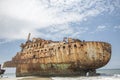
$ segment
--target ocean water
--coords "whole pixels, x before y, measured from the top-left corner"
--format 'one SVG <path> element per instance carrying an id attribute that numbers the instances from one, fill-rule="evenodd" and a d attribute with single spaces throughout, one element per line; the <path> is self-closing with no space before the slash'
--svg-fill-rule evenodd
<path id="1" fill-rule="evenodd" d="M 5 70 L 5 72 L 2 76 L 2 77 L 7 78 L 15 78 L 16 76 L 16 68 L 4 68 Z"/>
<path id="2" fill-rule="evenodd" d="M 71 77 L 52 77 L 51 76 L 52 80 L 120 80 L 120 69 L 99 69 L 98 68 L 97 73 L 100 73 L 100 76 L 94 76 L 90 77 L 90 76 L 85 77 L 85 76 Z M 16 77 L 15 74 L 15 70 L 17 69 L 13 68 L 6 68 L 6 71 L 4 75 L 1 75 L 5 78 L 15 78 Z"/>
<path id="3" fill-rule="evenodd" d="M 98 76 L 93 76 L 91 77 L 92 76 L 83 77 L 85 76 L 79 77 L 52 77 L 53 80 L 120 80 L 120 69 L 101 69 L 97 70 L 98 71 L 96 72 L 101 74 Z"/>

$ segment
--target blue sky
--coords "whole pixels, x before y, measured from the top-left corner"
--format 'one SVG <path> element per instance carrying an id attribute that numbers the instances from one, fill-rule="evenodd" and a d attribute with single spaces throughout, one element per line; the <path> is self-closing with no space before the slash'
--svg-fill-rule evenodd
<path id="1" fill-rule="evenodd" d="M 12 59 L 13 56 L 15 56 L 16 52 L 20 51 L 20 47 L 19 46 L 20 44 L 25 42 L 27 38 L 28 33 L 32 33 L 31 37 L 40 37 L 45 39 L 58 40 L 62 40 L 64 36 L 65 37 L 68 37 L 77 38 L 81 40 L 92 41 L 102 41 L 109 42 L 112 46 L 112 56 L 110 62 L 103 68 L 120 68 L 120 40 L 120 36 L 119 38 L 120 32 L 120 0 L 0 0 L 0 63 L 2 63 L 5 61 Z"/>

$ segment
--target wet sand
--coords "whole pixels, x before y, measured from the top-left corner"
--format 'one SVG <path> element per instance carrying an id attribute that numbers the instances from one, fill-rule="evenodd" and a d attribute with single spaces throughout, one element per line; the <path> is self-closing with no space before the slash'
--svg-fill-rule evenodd
<path id="1" fill-rule="evenodd" d="M 47 78 L 43 77 L 44 78 L 40 77 L 36 77 L 32 78 L 23 78 L 18 80 L 53 80 L 51 78 Z"/>
<path id="2" fill-rule="evenodd" d="M 51 78 L 47 77 L 18 77 L 14 78 L 0 78 L 0 80 L 53 80 Z"/>

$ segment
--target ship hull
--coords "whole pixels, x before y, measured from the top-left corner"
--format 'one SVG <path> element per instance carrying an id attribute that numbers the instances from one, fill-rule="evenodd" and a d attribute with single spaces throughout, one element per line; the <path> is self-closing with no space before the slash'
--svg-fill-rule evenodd
<path id="1" fill-rule="evenodd" d="M 82 69 L 78 67 L 80 66 L 76 66 L 75 63 L 63 63 L 55 64 L 51 63 L 53 64 L 32 64 L 32 65 L 30 64 L 26 64 L 18 65 L 16 72 L 17 74 L 16 75 L 17 77 L 26 76 L 41 76 L 45 77 L 56 76 L 85 76 L 88 74 L 86 73 L 89 73 L 88 75 L 94 76 L 93 75 L 97 75 L 96 71 L 94 70 L 96 69 Z M 92 72 L 92 74 L 90 73 L 89 72 Z"/>
<path id="2" fill-rule="evenodd" d="M 52 42 L 49 46 L 47 42 L 47 47 L 45 46 L 43 48 L 42 44 L 37 44 L 41 42 L 30 43 L 26 43 L 26 48 L 24 49 L 11 60 L 13 61 L 9 61 L 4 63 L 4 67 L 16 67 L 16 76 L 37 76 L 73 76 L 77 75 L 82 76 L 86 76 L 87 74 L 91 75 L 89 76 L 96 75 L 96 71 L 95 70 L 106 65 L 109 61 L 111 57 L 111 46 L 109 43 L 101 42 L 96 42 L 92 41 L 90 42 L 85 41 L 87 42 L 74 41 L 75 42 L 62 43 L 58 43 L 54 42 L 52 45 Z M 45 44 L 45 41 L 43 41 L 44 43 Z M 40 45 L 42 46 L 39 46 Z"/>

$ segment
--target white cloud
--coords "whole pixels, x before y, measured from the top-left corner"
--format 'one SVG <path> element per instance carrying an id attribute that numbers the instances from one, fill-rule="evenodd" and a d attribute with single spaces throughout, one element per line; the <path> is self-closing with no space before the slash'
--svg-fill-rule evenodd
<path id="1" fill-rule="evenodd" d="M 95 31 L 94 31 L 90 33 L 95 33 L 103 31 L 108 30 L 109 27 L 108 26 L 100 25 L 96 27 Z"/>
<path id="2" fill-rule="evenodd" d="M 114 26 L 114 29 L 120 29 L 120 25 L 118 26 Z"/>
<path id="3" fill-rule="evenodd" d="M 116 25 L 118 26 L 114 26 L 113 29 L 115 31 L 120 31 L 120 25 Z"/>
<path id="4" fill-rule="evenodd" d="M 75 32 L 74 29 L 70 28 L 71 26 L 67 25 L 71 22 L 75 22 L 79 21 L 79 23 L 87 19 L 87 17 L 97 16 L 99 14 L 103 12 L 108 10 L 109 9 L 113 9 L 110 11 L 114 11 L 114 9 L 108 6 L 119 7 L 119 2 L 118 0 L 113 1 L 115 2 L 113 3 L 109 3 L 111 1 L 96 0 L 90 1 L 92 0 L 0 0 L 0 38 L 13 40 L 18 39 L 26 39 L 26 35 L 30 32 L 34 35 L 33 36 L 41 36 L 45 35 L 44 33 L 37 31 L 40 29 L 47 29 L 53 32 L 60 32 L 60 34 L 67 34 L 71 35 Z M 60 27 L 56 27 L 56 29 L 53 29 L 50 27 L 55 25 L 63 25 Z M 100 30 L 103 30 L 102 26 L 101 28 L 98 28 L 98 32 Z M 81 33 L 82 32 L 78 32 L 77 31 L 76 36 Z M 52 36 L 52 34 L 47 35 L 50 36 Z M 116 4 L 117 4 L 117 6 L 113 5 Z M 108 4 L 106 5 L 107 2 Z"/>
<path id="5" fill-rule="evenodd" d="M 5 44 L 3 43 L 11 42 L 11 40 L 8 40 L 0 39 L 0 44 Z"/>
<path id="6" fill-rule="evenodd" d="M 98 32 L 99 31 L 102 31 L 106 29 L 106 26 L 101 26 L 101 25 L 97 27 Z"/>

